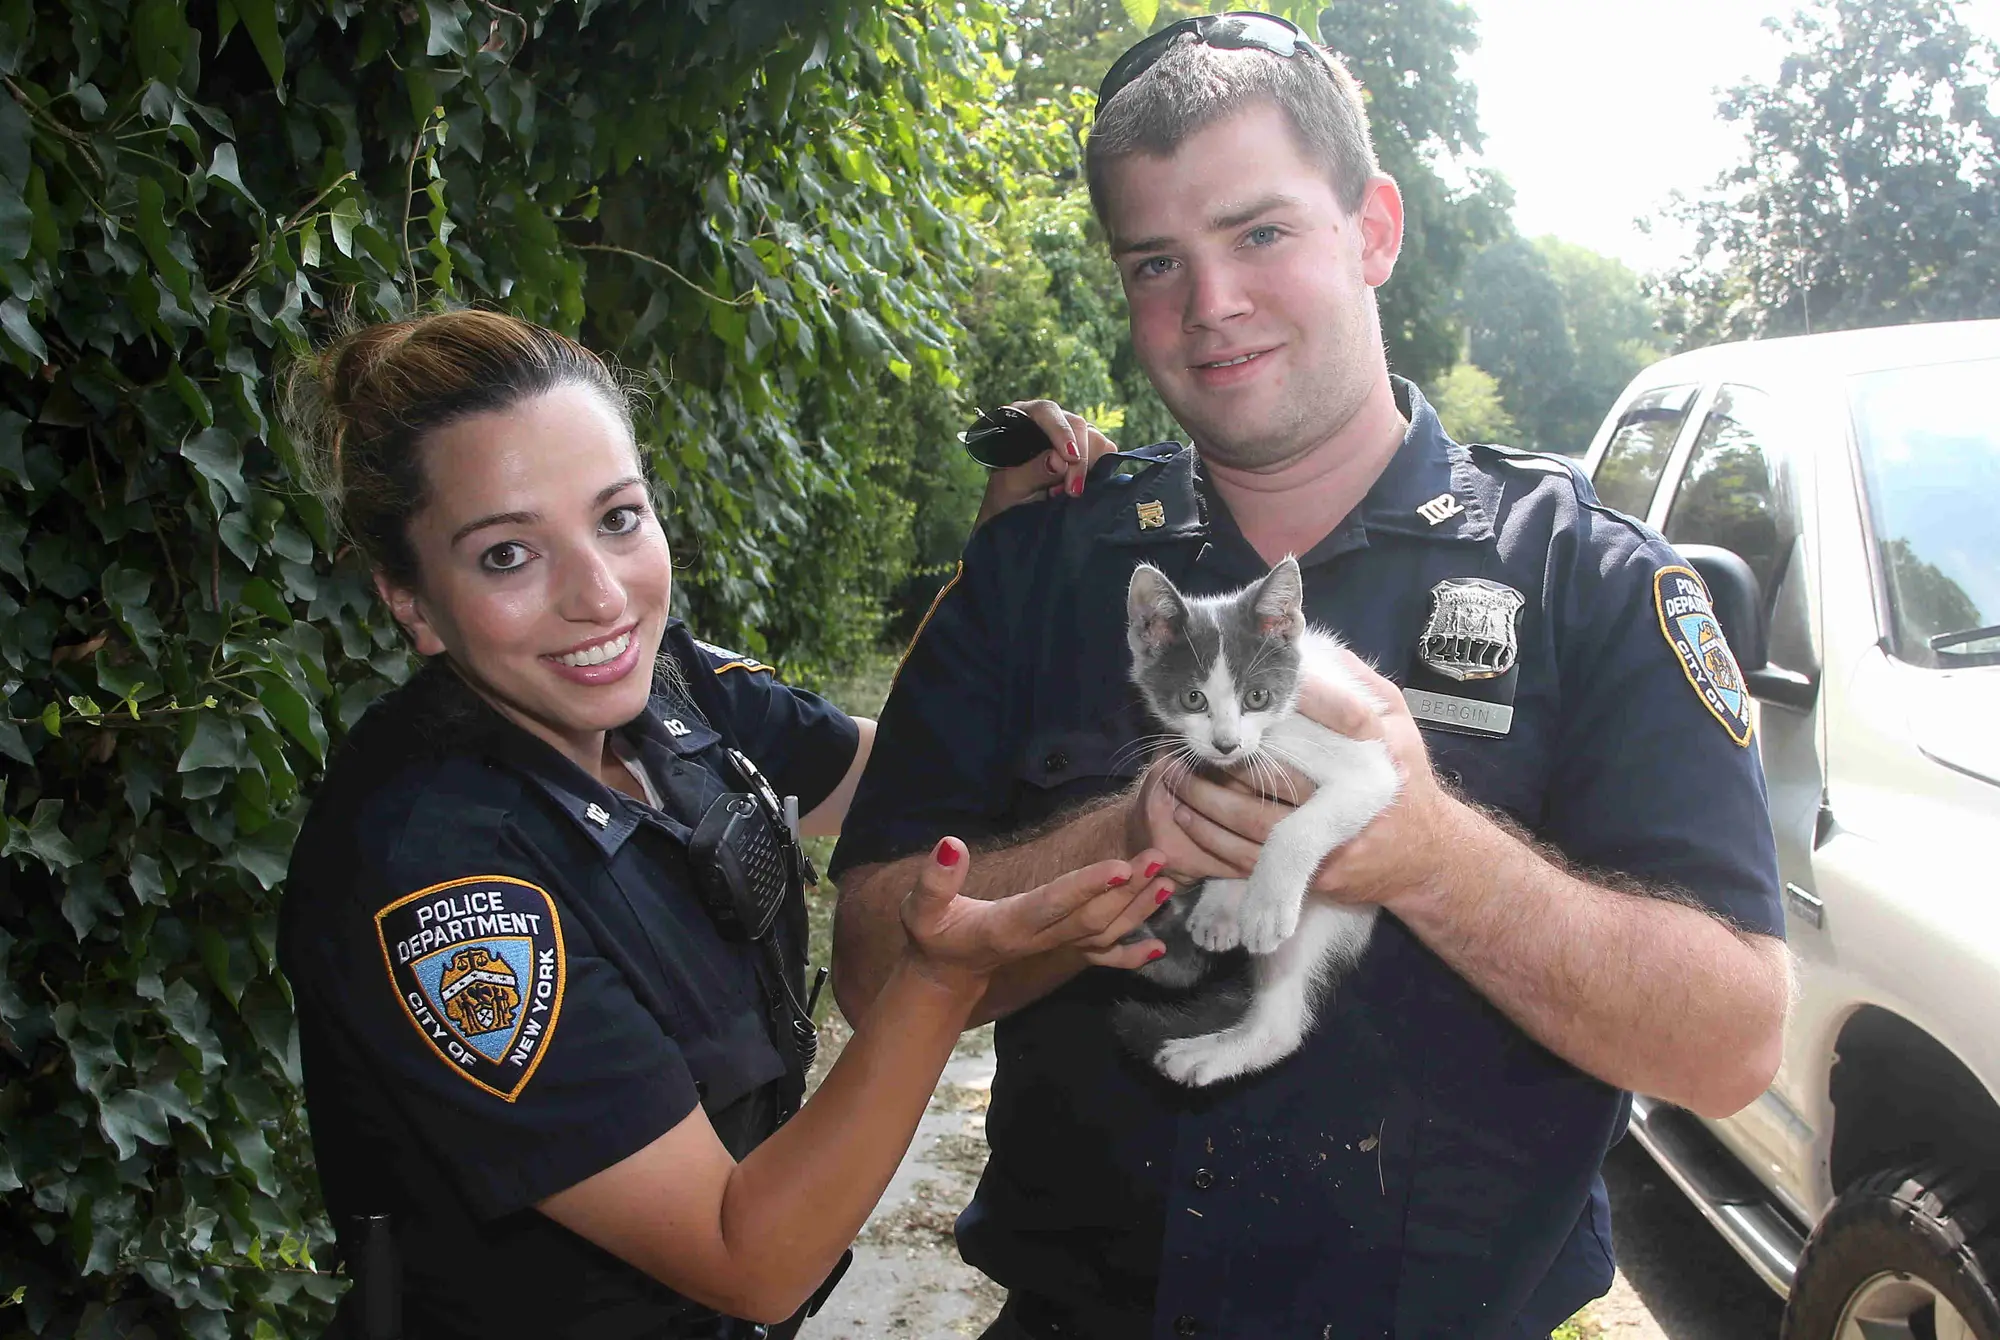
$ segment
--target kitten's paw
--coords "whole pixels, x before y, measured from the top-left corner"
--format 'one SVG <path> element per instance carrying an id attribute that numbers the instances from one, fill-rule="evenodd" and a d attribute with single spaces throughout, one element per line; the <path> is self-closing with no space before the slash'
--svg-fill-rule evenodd
<path id="1" fill-rule="evenodd" d="M 1155 1067 L 1173 1081 L 1191 1087 L 1203 1087 L 1266 1069 L 1297 1050 L 1298 1036 L 1282 1037 L 1264 1029 L 1239 1027 L 1167 1042 L 1155 1053 Z"/>
<path id="2" fill-rule="evenodd" d="M 1275 950 L 1297 930 L 1303 898 L 1294 892 L 1270 892 L 1262 889 L 1253 881 L 1239 911 L 1240 943 L 1252 954 L 1267 954 Z"/>
<path id="3" fill-rule="evenodd" d="M 1193 942 L 1203 950 L 1219 953 L 1234 949 L 1241 941 L 1238 911 L 1242 896 L 1241 881 L 1210 880 L 1203 890 L 1199 901 L 1187 918 L 1186 929 Z"/>
<path id="4" fill-rule="evenodd" d="M 1202 1087 L 1246 1073 L 1237 1056 L 1241 1049 L 1230 1045 L 1229 1034 L 1224 1032 L 1174 1040 L 1164 1044 L 1155 1056 L 1155 1067 L 1167 1077 L 1185 1086 Z"/>

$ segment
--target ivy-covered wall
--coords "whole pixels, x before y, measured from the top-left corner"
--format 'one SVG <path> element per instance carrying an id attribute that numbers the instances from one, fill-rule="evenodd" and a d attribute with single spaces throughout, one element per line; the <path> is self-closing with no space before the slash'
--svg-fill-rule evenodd
<path id="1" fill-rule="evenodd" d="M 273 373 L 343 313 L 372 320 L 440 299 L 491 303 L 570 330 L 621 360 L 652 392 L 641 432 L 662 481 L 685 606 L 710 636 L 765 652 L 767 631 L 808 675 L 873 633 L 882 595 L 911 557 L 907 474 L 916 406 L 950 405 L 954 300 L 973 260 L 967 225 L 1007 190 L 1007 173 L 1074 152 L 1029 110 L 996 114 L 1000 12 L 975 0 L 943 10 L 911 0 L 512 0 L 0 0 L 0 963 L 0 1335 L 308 1335 L 336 1293 L 298 1102 L 298 1053 L 288 991 L 273 967 L 275 905 L 303 794 L 341 732 L 407 665 L 317 502 L 297 487 L 293 448 L 274 412 Z"/>

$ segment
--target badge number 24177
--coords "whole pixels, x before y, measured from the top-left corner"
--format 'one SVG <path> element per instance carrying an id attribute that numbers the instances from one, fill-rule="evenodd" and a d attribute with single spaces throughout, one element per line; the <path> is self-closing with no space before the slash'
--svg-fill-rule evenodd
<path id="1" fill-rule="evenodd" d="M 407 1017 L 438 1058 L 475 1086 L 512 1103 L 538 1068 L 560 1017 L 566 965 L 560 924 L 554 900 L 540 887 L 509 876 L 482 875 L 441 883 L 402 897 L 376 914 L 377 930 L 390 980 Z"/>

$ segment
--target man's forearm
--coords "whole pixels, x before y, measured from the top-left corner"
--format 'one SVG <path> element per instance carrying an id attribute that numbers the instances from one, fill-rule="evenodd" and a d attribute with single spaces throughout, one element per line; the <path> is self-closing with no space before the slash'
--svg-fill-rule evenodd
<path id="1" fill-rule="evenodd" d="M 1647 1092 L 1713 1117 L 1739 1110 L 1766 1088 L 1777 1065 L 1789 995 L 1788 959 L 1781 940 L 1738 932 L 1700 908 L 1603 887 L 1561 870 L 1524 842 L 1475 810 L 1452 802 L 1439 874 L 1422 889 L 1395 901 L 1392 910 L 1440 957 L 1535 1039 L 1584 1071 L 1617 1086 Z"/>
<path id="2" fill-rule="evenodd" d="M 924 854 L 886 863 L 853 867 L 841 879 L 834 926 L 834 986 L 837 1003 L 849 1018 L 857 1018 L 867 1009 L 902 953 L 906 938 L 900 915 L 901 900 L 914 885 Z M 1044 884 L 1070 871 L 1100 860 L 1129 854 L 1125 801 L 1109 801 L 1057 828 L 1011 846 L 977 852 L 962 894 L 985 899 L 1005 897 Z M 1082 955 L 1073 951 L 1061 951 L 1020 962 L 995 973 L 970 1022 L 976 1025 L 1004 1015 L 1054 990 L 1086 965 Z"/>

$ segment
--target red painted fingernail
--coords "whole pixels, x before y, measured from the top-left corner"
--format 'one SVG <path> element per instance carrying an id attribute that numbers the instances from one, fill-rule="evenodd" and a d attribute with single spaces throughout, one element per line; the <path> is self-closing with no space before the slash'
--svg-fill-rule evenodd
<path id="1" fill-rule="evenodd" d="M 958 848 L 947 839 L 941 839 L 934 852 L 934 860 L 941 866 L 949 868 L 954 866 L 958 863 L 960 856 Z"/>
<path id="2" fill-rule="evenodd" d="M 1066 453 L 1071 460 L 1081 460 L 1081 451 L 1076 441 L 1072 438 L 1066 442 L 1065 447 Z"/>
<path id="3" fill-rule="evenodd" d="M 1172 896 L 1174 891 L 1170 884 L 1159 889 L 1156 895 L 1156 905 L 1164 904 Z"/>
<path id="4" fill-rule="evenodd" d="M 1068 486 L 1068 491 L 1071 496 L 1080 496 L 1084 489 L 1084 478 L 1079 475 L 1070 479 Z"/>
<path id="5" fill-rule="evenodd" d="M 1128 882 L 1130 876 L 1122 875 L 1107 881 L 1106 885 L 1107 889 L 1120 887 Z"/>
<path id="6" fill-rule="evenodd" d="M 1143 873 L 1142 878 L 1149 879 L 1158 874 L 1164 867 L 1164 862 L 1158 861 L 1154 861 L 1148 865 Z"/>
<path id="7" fill-rule="evenodd" d="M 1152 962 L 1164 956 L 1167 951 L 1163 948 L 1158 948 L 1148 955 L 1147 962 Z"/>

